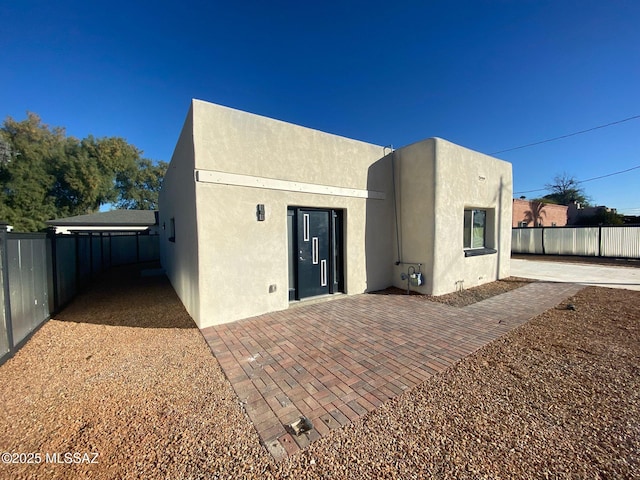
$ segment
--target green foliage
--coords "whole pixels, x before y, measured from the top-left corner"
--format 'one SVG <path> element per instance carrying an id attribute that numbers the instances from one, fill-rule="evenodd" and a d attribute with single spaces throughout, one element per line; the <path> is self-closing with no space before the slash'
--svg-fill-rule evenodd
<path id="1" fill-rule="evenodd" d="M 158 198 L 164 176 L 168 167 L 168 163 L 161 161 L 154 165 L 150 160 L 144 159 L 138 159 L 136 163 L 136 168 L 125 172 L 121 172 L 116 178 L 116 183 L 119 193 L 117 208 L 127 209 L 158 210 Z"/>
<path id="2" fill-rule="evenodd" d="M 572 176 L 565 173 L 561 175 L 556 175 L 552 183 L 545 186 L 546 189 L 552 192 L 540 199 L 546 203 L 552 203 L 562 205 L 568 205 L 574 202 L 580 203 L 584 206 L 589 206 L 589 199 L 585 194 L 584 190 L 579 186 L 579 182 Z"/>
<path id="3" fill-rule="evenodd" d="M 606 225 L 624 225 L 624 216 L 613 211 L 608 211 L 604 208 L 601 208 L 597 213 L 591 216 L 587 217 L 581 217 L 574 223 L 577 225 L 589 226 Z"/>
<path id="4" fill-rule="evenodd" d="M 157 198 L 166 166 L 164 162 L 155 165 L 149 160 L 141 158 L 142 152 L 121 138 L 114 137 L 96 138 L 89 136 L 81 140 L 66 135 L 64 129 L 43 124 L 39 116 L 29 112 L 25 120 L 17 121 L 8 116 L 0 129 L 0 219 L 8 221 L 18 231 L 36 231 L 45 228 L 45 220 L 96 212 L 103 204 L 113 203 L 126 208 L 157 208 Z"/>
<path id="5" fill-rule="evenodd" d="M 531 202 L 541 203 L 546 204 L 552 204 L 556 205 L 558 204 L 556 200 L 552 199 L 554 198 L 549 199 L 545 197 L 539 197 L 541 198 L 536 198 L 531 200 Z"/>

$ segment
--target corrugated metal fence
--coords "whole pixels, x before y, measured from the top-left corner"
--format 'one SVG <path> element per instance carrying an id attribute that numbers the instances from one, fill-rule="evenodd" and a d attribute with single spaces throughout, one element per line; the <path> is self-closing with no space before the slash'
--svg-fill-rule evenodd
<path id="1" fill-rule="evenodd" d="M 519 253 L 614 257 L 619 258 L 640 258 L 640 224 L 631 226 L 557 227 L 516 228 L 512 229 L 512 253 Z"/>
<path id="2" fill-rule="evenodd" d="M 159 236 L 136 232 L 84 233 L 67 235 L 10 233 L 0 230 L 0 340 L 0 364 L 7 360 L 51 314 L 58 311 L 66 304 L 97 274 L 111 267 L 133 263 L 159 260 Z"/>

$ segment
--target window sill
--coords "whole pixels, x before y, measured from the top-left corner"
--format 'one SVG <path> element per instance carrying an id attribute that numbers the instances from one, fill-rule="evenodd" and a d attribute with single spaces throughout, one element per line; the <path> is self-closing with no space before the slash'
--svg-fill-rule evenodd
<path id="1" fill-rule="evenodd" d="M 469 257 L 486 255 L 498 253 L 496 249 L 488 248 L 475 248 L 477 249 L 472 249 L 464 250 L 465 257 Z"/>

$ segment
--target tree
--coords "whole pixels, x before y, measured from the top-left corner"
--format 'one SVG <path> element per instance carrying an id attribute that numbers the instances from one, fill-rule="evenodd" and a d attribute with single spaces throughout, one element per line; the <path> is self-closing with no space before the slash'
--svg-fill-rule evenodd
<path id="1" fill-rule="evenodd" d="M 10 145 L 4 138 L 0 136 L 0 165 L 5 165 L 9 163 L 13 157 L 13 153 Z"/>
<path id="2" fill-rule="evenodd" d="M 2 219 L 8 221 L 16 230 L 33 231 L 43 228 L 45 220 L 54 218 L 57 212 L 54 197 L 50 194 L 54 180 L 48 168 L 59 158 L 64 155 L 65 138 L 63 130 L 58 128 L 51 129 L 42 123 L 37 115 L 30 113 L 24 121 L 18 122 L 9 117 L 4 123 L 1 133 L 4 142 L 9 145 L 10 159 L 0 165 L 0 183 L 2 187 Z"/>
<path id="3" fill-rule="evenodd" d="M 569 176 L 566 172 L 561 175 L 556 175 L 553 180 L 553 183 L 545 185 L 546 189 L 551 191 L 551 193 L 544 196 L 541 200 L 547 203 L 553 203 L 563 205 L 568 205 L 575 202 L 585 205 L 589 205 L 589 199 L 585 194 L 584 190 L 579 186 L 579 182 L 573 176 Z"/>
<path id="4" fill-rule="evenodd" d="M 17 121 L 8 116 L 0 129 L 0 220 L 7 220 L 17 231 L 35 231 L 43 229 L 46 221 L 50 219 L 96 212 L 103 204 L 114 204 L 128 208 L 157 208 L 157 198 L 166 166 L 163 161 L 155 165 L 149 160 L 141 158 L 142 152 L 121 138 L 115 137 L 96 138 L 89 136 L 81 140 L 66 135 L 64 129 L 43 124 L 39 116 L 29 112 L 25 120 Z"/>
<path id="5" fill-rule="evenodd" d="M 123 172 L 117 176 L 116 183 L 119 194 L 117 208 L 128 209 L 133 209 L 154 210 L 158 209 L 158 198 L 164 176 L 168 167 L 168 163 L 161 161 L 154 165 L 149 159 L 139 159 L 136 163 L 136 168 L 127 172 Z"/>
<path id="6" fill-rule="evenodd" d="M 624 216 L 615 212 L 614 210 L 609 210 L 605 208 L 600 208 L 594 215 L 586 217 L 581 217 L 576 221 L 576 225 L 588 226 L 609 225 L 624 225 Z"/>

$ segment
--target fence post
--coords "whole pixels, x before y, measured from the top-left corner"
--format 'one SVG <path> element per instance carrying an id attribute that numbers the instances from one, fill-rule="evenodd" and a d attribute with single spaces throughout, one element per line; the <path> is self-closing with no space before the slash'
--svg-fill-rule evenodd
<path id="1" fill-rule="evenodd" d="M 89 276 L 90 280 L 93 280 L 94 276 L 93 259 L 93 236 L 92 232 L 89 232 L 89 267 L 90 265 L 89 272 Z"/>
<path id="2" fill-rule="evenodd" d="M 80 290 L 81 281 L 80 270 L 80 265 L 81 261 L 80 254 L 80 240 L 79 233 L 75 231 L 74 235 L 75 253 L 74 251 L 75 257 L 75 267 L 76 289 L 76 295 Z"/>
<path id="3" fill-rule="evenodd" d="M 541 227 L 541 236 L 542 254 L 544 255 L 546 254 L 545 247 L 545 243 L 544 239 L 545 235 L 545 227 Z"/>
<path id="4" fill-rule="evenodd" d="M 104 247 L 103 232 L 100 232 L 100 261 L 101 267 L 100 271 L 103 272 L 105 271 L 104 256 Z"/>
<path id="5" fill-rule="evenodd" d="M 0 224 L 0 255 L 2 255 L 1 261 L 2 263 L 1 268 L 4 302 L 5 322 L 8 346 L 10 354 L 12 355 L 14 350 L 13 331 L 11 313 L 10 290 L 9 285 L 7 241 L 8 237 L 8 224 Z"/>
<path id="6" fill-rule="evenodd" d="M 58 271 L 57 244 L 57 238 L 55 230 L 56 227 L 50 227 L 47 233 L 51 244 L 52 280 L 53 289 L 54 307 L 54 312 L 58 312 L 60 307 L 59 302 L 59 293 Z"/>
<path id="7" fill-rule="evenodd" d="M 602 247 L 602 225 L 599 225 L 598 236 L 598 257 L 601 257 Z"/>

